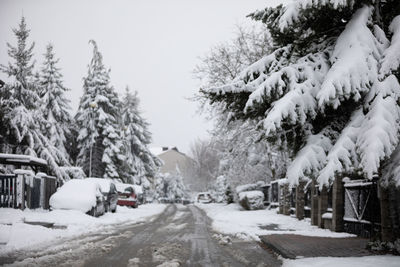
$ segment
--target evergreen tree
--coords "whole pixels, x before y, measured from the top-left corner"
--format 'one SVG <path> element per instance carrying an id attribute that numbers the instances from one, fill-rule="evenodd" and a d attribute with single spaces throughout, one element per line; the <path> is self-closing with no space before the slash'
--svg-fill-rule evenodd
<path id="1" fill-rule="evenodd" d="M 84 80 L 84 92 L 81 98 L 79 108 L 75 118 L 79 132 L 77 140 L 79 153 L 77 159 L 78 165 L 82 167 L 86 174 L 96 177 L 100 177 L 116 179 L 120 178 L 118 170 L 125 158 L 121 154 L 121 142 L 119 125 L 117 119 L 120 115 L 119 111 L 120 103 L 117 95 L 110 83 L 109 72 L 103 64 L 101 55 L 95 42 L 92 39 L 90 42 L 93 46 L 93 57 L 88 67 L 88 73 Z"/>
<path id="2" fill-rule="evenodd" d="M 139 111 L 139 99 L 136 91 L 132 94 L 127 86 L 125 95 L 123 99 L 122 108 L 122 122 L 124 133 L 124 142 L 125 168 L 123 168 L 126 172 L 126 177 L 132 177 L 133 174 L 138 180 L 129 182 L 139 183 L 141 184 L 146 177 L 153 178 L 158 169 L 161 165 L 161 161 L 149 151 L 148 146 L 151 142 L 151 135 L 148 129 L 148 124 L 141 115 Z"/>
<path id="3" fill-rule="evenodd" d="M 40 125 L 43 125 L 45 120 L 39 110 L 41 102 L 38 93 L 38 87 L 35 83 L 35 78 L 33 73 L 34 63 L 32 60 L 34 43 L 27 45 L 27 40 L 29 33 L 23 16 L 18 28 L 13 30 L 17 38 L 17 46 L 15 47 L 8 43 L 8 55 L 12 58 L 14 62 L 9 62 L 7 66 L 1 64 L 1 70 L 9 76 L 10 80 L 2 89 L 0 103 L 1 101 L 1 138 L 0 143 L 2 144 L 1 151 L 7 153 L 26 154 L 43 158 L 47 161 L 51 171 L 61 180 L 70 179 L 63 169 L 58 166 L 63 165 L 69 165 L 63 153 L 51 144 L 48 138 L 41 132 Z"/>
<path id="4" fill-rule="evenodd" d="M 212 100 L 211 107 L 206 110 L 214 117 L 215 124 L 210 142 L 205 148 L 212 153 L 211 162 L 216 166 L 217 170 L 207 175 L 196 175 L 202 178 L 206 177 L 214 179 L 219 175 L 227 176 L 233 185 L 255 182 L 263 176 L 267 180 L 283 177 L 287 160 L 286 153 L 272 152 L 274 150 L 283 150 L 279 147 L 271 145 L 263 136 L 263 131 L 257 124 L 257 117 L 245 122 L 236 120 L 238 116 L 230 111 L 230 107 L 225 107 L 225 103 Z M 250 28 L 240 27 L 234 39 L 229 42 L 213 47 L 206 57 L 202 58 L 200 63 L 194 71 L 206 87 L 219 86 L 229 83 L 249 65 L 257 61 L 265 54 L 273 51 L 274 45 L 269 31 L 265 25 L 260 27 L 254 26 Z M 203 108 L 210 105 L 204 105 L 204 99 L 197 97 Z M 208 171 L 206 167 L 198 166 L 201 172 Z M 198 157 L 194 154 L 195 162 Z"/>
<path id="5" fill-rule="evenodd" d="M 61 71 L 56 65 L 60 59 L 56 59 L 53 51 L 53 47 L 50 43 L 46 48 L 45 59 L 38 80 L 42 105 L 40 108 L 45 120 L 42 130 L 53 145 L 64 154 L 68 155 L 66 147 L 67 136 L 71 134 L 70 129 L 72 121 L 70 113 L 71 108 L 70 105 L 70 100 L 65 97 L 65 92 L 70 91 L 63 84 Z"/>
<path id="6" fill-rule="evenodd" d="M 266 135 L 271 142 L 285 143 L 290 150 L 293 160 L 287 171 L 287 176 L 292 184 L 297 184 L 302 177 L 309 176 L 317 179 L 321 186 L 327 185 L 339 174 L 350 173 L 372 179 L 378 173 L 382 162 L 390 156 L 399 142 L 400 109 L 398 104 L 400 93 L 399 76 L 400 52 L 400 2 L 395 0 L 380 1 L 368 0 L 343 1 L 339 0 L 307 0 L 291 2 L 287 5 L 256 12 L 250 16 L 266 23 L 278 48 L 244 70 L 230 84 L 202 91 L 211 102 L 222 102 L 229 111 L 235 114 L 236 119 L 256 119 L 263 127 Z"/>

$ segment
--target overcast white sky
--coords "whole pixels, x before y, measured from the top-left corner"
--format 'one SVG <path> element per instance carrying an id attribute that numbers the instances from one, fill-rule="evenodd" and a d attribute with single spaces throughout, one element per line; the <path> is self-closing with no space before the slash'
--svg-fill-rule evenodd
<path id="1" fill-rule="evenodd" d="M 87 43 L 91 39 L 96 40 L 107 67 L 111 67 L 111 83 L 121 95 L 127 85 L 139 92 L 142 114 L 151 125 L 150 130 L 153 135 L 153 144 L 160 146 L 177 146 L 182 152 L 187 152 L 193 139 L 206 137 L 211 125 L 197 114 L 197 104 L 186 100 L 199 89 L 199 83 L 192 75 L 193 68 L 199 62 L 198 57 L 203 55 L 215 44 L 226 41 L 233 37 L 236 24 L 249 21 L 245 16 L 253 11 L 277 4 L 284 0 L 120 0 L 92 0 L 88 1 L 78 0 L 0 0 L 0 63 L 5 65 L 8 61 L 6 41 L 14 45 L 16 41 L 11 29 L 18 26 L 22 13 L 25 17 L 31 32 L 29 41 L 35 41 L 36 45 L 34 51 L 37 62 L 36 67 L 42 63 L 45 47 L 49 41 L 54 44 L 57 57 L 59 57 L 65 84 L 70 89 L 69 96 L 72 102 L 73 111 L 75 115 L 82 92 L 82 79 L 87 73 L 87 66 L 92 55 L 92 47 Z M 0 79 L 7 80 L 5 73 L 0 73 Z"/>

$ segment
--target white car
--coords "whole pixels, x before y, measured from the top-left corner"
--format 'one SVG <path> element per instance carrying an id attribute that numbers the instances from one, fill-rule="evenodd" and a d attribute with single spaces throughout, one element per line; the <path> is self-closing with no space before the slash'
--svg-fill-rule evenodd
<path id="1" fill-rule="evenodd" d="M 201 192 L 197 194 L 197 198 L 196 199 L 198 203 L 202 203 L 205 204 L 213 202 L 212 196 L 211 196 L 210 192 Z"/>
<path id="2" fill-rule="evenodd" d="M 105 206 L 104 204 L 105 200 L 103 195 L 99 184 L 89 180 L 85 179 L 74 179 L 69 181 L 68 181 L 57 190 L 50 198 L 50 203 L 51 209 L 59 209 L 78 210 L 93 216 L 97 217 L 105 213 Z"/>

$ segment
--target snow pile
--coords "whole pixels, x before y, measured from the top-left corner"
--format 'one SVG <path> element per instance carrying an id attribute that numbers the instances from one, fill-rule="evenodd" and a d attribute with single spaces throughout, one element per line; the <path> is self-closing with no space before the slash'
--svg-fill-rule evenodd
<path id="1" fill-rule="evenodd" d="M 91 209 L 92 207 L 96 206 L 96 200 L 98 196 L 102 196 L 99 185 L 98 184 L 86 179 L 80 180 L 71 180 L 67 182 L 54 193 L 50 198 L 50 206 L 54 209 L 67 209 L 78 210 L 85 213 Z"/>
<path id="2" fill-rule="evenodd" d="M 76 210 L 55 210 L 51 211 L 43 210 L 31 210 L 27 209 L 23 211 L 16 209 L 4 208 L 0 209 L 0 244 L 0 256 L 9 252 L 19 249 L 30 249 L 37 248 L 37 245 L 44 244 L 58 240 L 61 238 L 69 238 L 78 237 L 86 233 L 111 230 L 119 224 L 130 224 L 149 221 L 151 217 L 161 213 L 165 209 L 166 205 L 154 204 L 140 205 L 137 209 L 133 209 L 126 207 L 118 207 L 116 213 L 109 213 L 97 218 L 88 215 Z M 32 225 L 27 223 L 29 222 L 38 222 L 54 224 L 53 228 L 48 228 L 38 225 Z"/>
<path id="3" fill-rule="evenodd" d="M 335 267 L 339 266 L 344 267 L 352 267 L 356 266 L 371 267 L 381 266 L 390 267 L 395 267 L 399 266 L 400 258 L 399 256 L 375 256 L 353 257 L 319 257 L 299 259 L 294 260 L 284 259 L 282 267 L 304 267 L 302 266 L 311 267 L 318 267 L 322 266 L 327 267 Z"/>
<path id="4" fill-rule="evenodd" d="M 346 233 L 339 233 L 333 232 L 327 229 L 322 229 L 311 225 L 308 219 L 300 221 L 295 218 L 288 216 L 277 214 L 275 210 L 257 210 L 243 211 L 238 204 L 231 204 L 227 205 L 214 203 L 208 204 L 196 204 L 196 206 L 204 210 L 209 217 L 213 220 L 212 227 L 215 231 L 225 234 L 233 235 L 239 238 L 247 240 L 254 240 L 259 241 L 259 235 L 280 234 L 293 234 L 309 236 L 336 237 L 336 238 L 354 236 L 354 235 Z"/>
<path id="5" fill-rule="evenodd" d="M 264 202 L 264 196 L 263 192 L 255 190 L 253 191 L 248 191 L 239 193 L 239 202 L 241 206 L 248 210 L 250 210 L 263 209 L 264 207 L 263 200 Z"/>

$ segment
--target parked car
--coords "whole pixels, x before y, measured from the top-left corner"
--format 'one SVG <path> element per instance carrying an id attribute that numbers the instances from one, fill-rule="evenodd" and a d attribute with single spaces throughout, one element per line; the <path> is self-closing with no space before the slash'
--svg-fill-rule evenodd
<path id="1" fill-rule="evenodd" d="M 101 178 L 88 178 L 84 179 L 92 182 L 97 183 L 101 186 L 100 187 L 101 191 L 105 199 L 104 206 L 105 204 L 105 211 L 108 212 L 116 212 L 117 208 L 118 196 L 119 198 L 118 193 L 115 185 L 113 181 L 109 179 Z"/>
<path id="2" fill-rule="evenodd" d="M 197 198 L 196 199 L 198 203 L 202 203 L 205 204 L 213 202 L 212 196 L 211 196 L 210 192 L 201 192 L 197 194 Z"/>
<path id="3" fill-rule="evenodd" d="M 161 203 L 166 204 L 173 203 L 173 202 L 170 198 L 166 197 L 160 197 L 159 199 L 158 197 L 158 202 Z"/>
<path id="4" fill-rule="evenodd" d="M 137 196 L 133 185 L 129 184 L 117 183 L 116 186 L 118 193 L 118 200 L 117 204 L 121 206 L 126 206 L 134 208 L 137 208 L 138 206 Z"/>
<path id="5" fill-rule="evenodd" d="M 49 201 L 51 209 L 61 209 L 76 210 L 81 211 L 90 215 L 97 217 L 104 214 L 105 210 L 105 204 L 104 206 L 105 199 L 101 191 L 100 185 L 86 179 L 74 179 L 69 181 L 68 181 L 62 186 L 51 196 Z"/>

